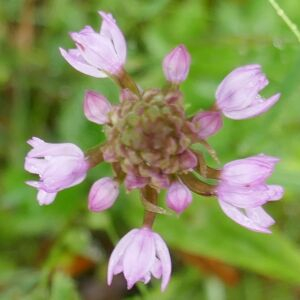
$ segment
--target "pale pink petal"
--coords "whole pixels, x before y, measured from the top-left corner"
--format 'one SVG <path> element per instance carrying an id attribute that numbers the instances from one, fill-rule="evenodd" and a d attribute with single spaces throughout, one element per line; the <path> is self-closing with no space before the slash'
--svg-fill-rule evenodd
<path id="1" fill-rule="evenodd" d="M 217 188 L 217 192 L 219 200 L 230 204 L 240 208 L 247 208 L 256 207 L 262 205 L 268 201 L 270 197 L 268 188 L 264 185 L 260 185 L 252 187 L 235 186 L 231 186 L 226 184 L 221 183 Z"/>
<path id="2" fill-rule="evenodd" d="M 40 139 L 35 137 L 34 137 L 26 142 L 34 148 L 28 152 L 27 157 L 34 157 L 57 156 L 72 156 L 80 158 L 84 158 L 84 155 L 80 148 L 73 144 L 69 143 L 47 143 Z"/>
<path id="3" fill-rule="evenodd" d="M 112 107 L 108 100 L 102 95 L 93 91 L 88 91 L 85 93 L 84 102 L 84 111 L 86 118 L 92 122 L 99 124 L 106 124 L 108 121 L 108 114 L 111 110 Z"/>
<path id="4" fill-rule="evenodd" d="M 232 185 L 253 185 L 262 183 L 272 174 L 275 163 L 275 161 L 271 161 L 272 159 L 271 157 L 265 156 L 260 155 L 238 160 L 236 160 L 226 164 L 225 165 L 221 173 L 221 177 L 223 181 L 227 182 Z"/>
<path id="5" fill-rule="evenodd" d="M 248 217 L 252 220 L 258 225 L 264 227 L 269 227 L 275 223 L 274 219 L 269 215 L 266 212 L 263 208 L 259 206 L 260 207 L 250 208 L 249 208 L 245 210 Z"/>
<path id="6" fill-rule="evenodd" d="M 128 289 L 130 289 L 137 281 L 141 280 L 145 275 L 151 271 L 151 267 L 155 260 L 155 246 L 153 240 L 153 232 L 147 228 L 142 228 L 139 232 L 134 238 L 132 242 L 128 247 L 124 255 L 123 262 L 124 275 L 127 281 Z"/>
<path id="7" fill-rule="evenodd" d="M 132 242 L 136 235 L 140 231 L 137 229 L 133 229 L 122 238 L 118 243 L 114 249 L 110 257 L 108 267 L 108 272 L 107 281 L 108 285 L 111 285 L 113 276 L 118 273 L 120 273 L 120 265 L 124 266 L 123 265 L 123 256 L 128 247 Z"/>
<path id="8" fill-rule="evenodd" d="M 222 201 L 218 201 L 223 211 L 226 215 L 237 223 L 251 230 L 259 232 L 267 233 L 271 233 L 271 231 L 263 226 L 258 225 L 255 221 L 248 217 L 237 208 L 229 204 Z"/>
<path id="9" fill-rule="evenodd" d="M 164 241 L 158 234 L 154 233 L 154 238 L 156 249 L 156 254 L 161 263 L 162 278 L 161 289 L 163 291 L 165 290 L 168 284 L 170 279 L 172 266 L 171 261 L 169 250 Z"/>
<path id="10" fill-rule="evenodd" d="M 171 209 L 178 213 L 181 213 L 191 204 L 192 200 L 192 194 L 190 190 L 182 183 L 178 181 L 174 181 L 170 186 L 167 193 L 167 206 Z"/>
<path id="11" fill-rule="evenodd" d="M 87 63 L 82 57 L 80 53 L 77 49 L 71 49 L 67 51 L 62 48 L 59 48 L 61 54 L 70 65 L 77 70 L 87 75 L 98 78 L 102 78 L 107 77 L 107 75 L 93 66 Z"/>
<path id="12" fill-rule="evenodd" d="M 118 183 L 114 180 L 108 177 L 104 177 L 97 181 L 93 184 L 89 193 L 88 200 L 89 198 L 88 204 L 89 210 L 93 211 L 94 212 L 99 212 L 109 208 L 113 205 L 117 198 L 119 194 L 119 187 Z"/>
<path id="13" fill-rule="evenodd" d="M 54 200 L 57 194 L 58 193 L 49 193 L 43 190 L 39 190 L 38 193 L 37 198 L 40 205 L 46 205 L 51 204 Z"/>
<path id="14" fill-rule="evenodd" d="M 283 187 L 279 185 L 267 185 L 269 197 L 269 201 L 275 201 L 279 200 L 283 197 L 284 191 Z"/>
<path id="15" fill-rule="evenodd" d="M 229 118 L 237 120 L 249 118 L 256 116 L 265 112 L 270 108 L 278 101 L 280 97 L 280 93 L 274 95 L 268 99 L 264 100 L 260 99 L 248 107 L 241 109 L 242 110 L 223 111 L 224 115 Z"/>
<path id="16" fill-rule="evenodd" d="M 210 136 L 215 134 L 216 133 L 222 128 L 223 124 L 222 114 L 218 111 L 207 111 L 205 112 L 201 112 L 196 115 L 193 119 L 193 123 L 195 124 L 197 128 L 199 128 L 197 132 L 198 136 L 202 139 L 205 139 Z"/>
<path id="17" fill-rule="evenodd" d="M 44 172 L 46 167 L 47 167 L 48 163 L 48 162 L 43 159 L 37 158 L 26 157 L 25 160 L 24 169 L 29 172 L 35 174 L 39 174 Z"/>
<path id="18" fill-rule="evenodd" d="M 227 75 L 219 85 L 216 91 L 216 95 L 217 103 L 218 107 L 222 110 L 226 108 L 231 109 L 229 108 L 243 107 L 248 106 L 252 101 L 251 97 L 243 94 L 245 87 L 247 88 L 257 81 L 257 77 L 261 75 L 261 66 L 256 64 L 239 67 L 235 69 Z M 235 97 L 235 94 L 240 91 L 242 92 L 239 97 Z"/>
<path id="19" fill-rule="evenodd" d="M 180 45 L 175 48 L 168 54 L 166 56 L 163 61 L 163 69 L 166 79 L 171 82 L 175 84 L 178 84 L 185 80 L 188 74 L 190 66 L 191 60 L 190 54 L 188 52 L 185 46 L 184 45 Z"/>
<path id="20" fill-rule="evenodd" d="M 112 40 L 115 50 L 115 51 L 119 58 L 121 64 L 124 65 L 124 64 L 126 60 L 126 42 L 123 34 L 117 25 L 116 22 L 110 14 L 105 13 L 101 11 L 99 11 L 99 13 L 103 19 L 102 25 L 101 27 L 100 34 L 105 36 Z"/>

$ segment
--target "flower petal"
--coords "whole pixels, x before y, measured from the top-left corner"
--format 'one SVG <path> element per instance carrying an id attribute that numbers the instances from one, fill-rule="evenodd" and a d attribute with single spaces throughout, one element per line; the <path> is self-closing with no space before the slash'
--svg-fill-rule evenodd
<path id="1" fill-rule="evenodd" d="M 104 78 L 108 76 L 103 72 L 94 67 L 86 62 L 82 57 L 80 53 L 77 49 L 71 49 L 67 51 L 63 48 L 59 48 L 61 54 L 70 65 L 78 71 L 87 75 L 98 78 Z"/>
<path id="2" fill-rule="evenodd" d="M 113 275 L 120 272 L 120 267 L 119 267 L 122 262 L 123 256 L 127 248 L 132 241 L 138 233 L 140 231 L 137 229 L 133 229 L 124 236 L 118 243 L 114 249 L 110 257 L 108 266 L 108 270 L 107 281 L 108 285 L 111 285 L 112 281 Z"/>
<path id="3" fill-rule="evenodd" d="M 84 113 L 87 119 L 94 123 L 102 125 L 102 124 L 106 124 L 108 121 L 108 114 L 111 110 L 112 107 L 109 101 L 102 95 L 93 91 L 88 91 L 85 93 L 84 102 Z"/>
<path id="4" fill-rule="evenodd" d="M 252 220 L 258 225 L 264 227 L 268 227 L 274 224 L 275 222 L 273 218 L 268 214 L 266 212 L 263 208 L 259 206 L 260 207 L 250 208 L 246 209 L 246 213 L 248 217 Z"/>
<path id="5" fill-rule="evenodd" d="M 109 38 L 112 42 L 114 46 L 116 53 L 119 58 L 120 62 L 123 66 L 124 62 L 125 64 L 127 52 L 126 46 L 126 42 L 123 34 L 117 25 L 111 14 L 108 14 L 101 11 L 98 12 L 103 19 L 102 25 L 101 26 L 100 35 L 103 35 Z"/>
<path id="6" fill-rule="evenodd" d="M 41 189 L 38 192 L 37 198 L 40 205 L 47 205 L 51 204 L 54 200 L 57 194 L 58 193 L 49 193 Z"/>
<path id="7" fill-rule="evenodd" d="M 266 100 L 262 100 L 262 99 L 258 100 L 250 106 L 246 108 L 244 108 L 240 110 L 227 111 L 223 111 L 224 115 L 229 118 L 237 120 L 255 117 L 256 116 L 265 112 L 269 109 L 278 101 L 280 97 L 280 93 L 278 93 Z"/>
<path id="8" fill-rule="evenodd" d="M 138 234 L 136 234 L 132 242 L 128 247 L 124 255 L 123 261 L 123 265 L 124 275 L 127 281 L 128 289 L 129 289 L 138 281 L 145 277 L 151 270 L 152 265 L 155 261 L 155 247 L 153 239 L 153 232 L 147 228 L 140 229 Z"/>
<path id="9" fill-rule="evenodd" d="M 218 199 L 223 202 L 233 205 L 240 208 L 247 208 L 256 207 L 264 204 L 270 199 L 269 190 L 266 185 L 257 185 L 253 187 L 233 186 L 221 182 L 217 188 Z"/>
<path id="10" fill-rule="evenodd" d="M 36 137 L 32 138 L 26 142 L 34 148 L 27 154 L 27 157 L 32 157 L 39 158 L 37 157 L 56 156 L 68 156 L 82 158 L 84 157 L 84 154 L 80 148 L 73 144 L 69 143 L 47 143 L 40 139 Z"/>
<path id="11" fill-rule="evenodd" d="M 259 225 L 240 211 L 239 209 L 229 204 L 222 201 L 219 201 L 221 208 L 226 215 L 237 223 L 251 230 L 259 232 L 267 233 L 271 233 L 272 232 L 268 229 L 264 227 Z"/>
<path id="12" fill-rule="evenodd" d="M 163 239 L 158 234 L 154 233 L 154 238 L 156 249 L 156 254 L 161 263 L 162 279 L 161 287 L 161 291 L 165 290 L 169 282 L 171 274 L 172 265 L 169 251 Z"/>

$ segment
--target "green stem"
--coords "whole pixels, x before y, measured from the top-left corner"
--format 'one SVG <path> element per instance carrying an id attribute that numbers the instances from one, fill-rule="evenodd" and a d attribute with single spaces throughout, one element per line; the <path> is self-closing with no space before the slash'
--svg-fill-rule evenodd
<path id="1" fill-rule="evenodd" d="M 113 77 L 113 78 L 122 89 L 128 89 L 138 96 L 140 95 L 140 91 L 133 79 L 130 76 L 125 70 L 122 70 L 118 76 Z"/>
<path id="2" fill-rule="evenodd" d="M 296 24 L 292 22 L 290 18 L 288 17 L 284 11 L 279 5 L 276 0 L 268 0 L 268 1 L 274 9 L 278 15 L 286 24 L 292 32 L 296 37 L 300 44 L 300 32 Z"/>

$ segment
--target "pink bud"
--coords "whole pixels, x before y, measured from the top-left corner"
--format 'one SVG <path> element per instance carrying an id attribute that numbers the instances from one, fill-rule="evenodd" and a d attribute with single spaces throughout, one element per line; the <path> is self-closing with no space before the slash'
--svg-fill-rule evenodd
<path id="1" fill-rule="evenodd" d="M 166 56 L 163 61 L 163 69 L 166 79 L 172 83 L 177 84 L 179 84 L 186 79 L 187 76 L 189 71 L 191 59 L 190 55 L 184 45 L 180 45 L 175 48 L 168 54 Z"/>
<path id="2" fill-rule="evenodd" d="M 174 181 L 170 186 L 167 193 L 167 206 L 171 209 L 178 213 L 182 213 L 190 204 L 192 201 L 192 194 L 190 190 L 183 184 L 178 181 Z"/>
<path id="3" fill-rule="evenodd" d="M 223 124 L 222 116 L 220 112 L 216 111 L 207 111 L 205 112 L 201 112 L 196 115 L 193 119 L 193 122 L 196 126 L 198 128 L 197 133 L 199 137 L 199 138 L 204 139 L 218 132 L 221 128 Z"/>
<path id="4" fill-rule="evenodd" d="M 84 113 L 87 119 L 91 121 L 92 122 L 99 124 L 104 124 L 108 122 L 108 114 L 111 110 L 111 105 L 108 100 L 104 96 L 93 91 L 87 91 L 85 95 L 84 102 Z"/>
<path id="5" fill-rule="evenodd" d="M 114 203 L 118 196 L 119 192 L 118 183 L 114 180 L 108 177 L 104 177 L 94 183 L 91 188 L 88 199 L 88 204 L 89 210 L 93 211 L 94 212 L 99 212 L 111 207 Z"/>

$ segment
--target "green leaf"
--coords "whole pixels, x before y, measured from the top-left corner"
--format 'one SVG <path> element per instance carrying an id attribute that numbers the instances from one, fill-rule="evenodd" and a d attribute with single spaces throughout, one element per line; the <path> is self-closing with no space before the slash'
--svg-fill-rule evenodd
<path id="1" fill-rule="evenodd" d="M 67 300 L 65 299 L 72 300 L 79 300 L 80 298 L 73 280 L 68 276 L 67 275 L 60 272 L 57 272 L 54 276 L 52 283 L 52 288 L 50 300 Z"/>

